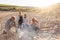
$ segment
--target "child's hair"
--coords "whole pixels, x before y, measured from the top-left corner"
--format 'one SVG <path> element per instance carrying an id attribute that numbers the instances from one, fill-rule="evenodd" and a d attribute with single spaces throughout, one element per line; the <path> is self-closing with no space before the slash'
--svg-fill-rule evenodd
<path id="1" fill-rule="evenodd" d="M 37 22 L 38 22 L 36 18 L 32 18 L 32 21 Z"/>

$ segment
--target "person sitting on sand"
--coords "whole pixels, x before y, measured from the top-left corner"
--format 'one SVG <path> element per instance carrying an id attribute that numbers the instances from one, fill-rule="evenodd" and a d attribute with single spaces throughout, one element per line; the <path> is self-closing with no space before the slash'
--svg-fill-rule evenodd
<path id="1" fill-rule="evenodd" d="M 11 17 L 10 20 L 9 18 L 5 25 L 5 28 L 6 32 L 9 32 L 12 27 L 16 27 L 15 17 Z"/>
<path id="2" fill-rule="evenodd" d="M 39 27 L 38 22 L 35 18 L 32 18 L 31 26 L 32 26 L 35 31 L 36 31 L 40 28 L 37 27 Z"/>

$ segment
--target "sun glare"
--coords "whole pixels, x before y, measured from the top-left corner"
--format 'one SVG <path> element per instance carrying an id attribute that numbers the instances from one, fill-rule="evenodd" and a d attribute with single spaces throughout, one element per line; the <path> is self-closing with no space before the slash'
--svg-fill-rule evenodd
<path id="1" fill-rule="evenodd" d="M 37 1 L 38 0 L 34 1 L 34 5 L 32 6 L 39 7 L 47 7 L 55 4 L 60 2 L 59 0 L 41 0 Z"/>

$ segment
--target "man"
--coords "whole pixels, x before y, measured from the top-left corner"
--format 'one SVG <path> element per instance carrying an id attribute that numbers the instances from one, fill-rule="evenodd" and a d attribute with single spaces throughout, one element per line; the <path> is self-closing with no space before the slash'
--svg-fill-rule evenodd
<path id="1" fill-rule="evenodd" d="M 15 17 L 11 17 L 6 23 L 5 25 L 5 29 L 8 33 L 12 27 L 16 27 Z"/>

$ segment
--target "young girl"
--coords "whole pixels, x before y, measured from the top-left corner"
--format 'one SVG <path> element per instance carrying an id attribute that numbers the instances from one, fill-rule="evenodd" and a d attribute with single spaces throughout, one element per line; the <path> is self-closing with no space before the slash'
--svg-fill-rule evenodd
<path id="1" fill-rule="evenodd" d="M 33 17 L 31 25 L 36 32 L 39 28 L 37 27 L 39 27 L 38 22 L 38 21 L 34 18 Z"/>

